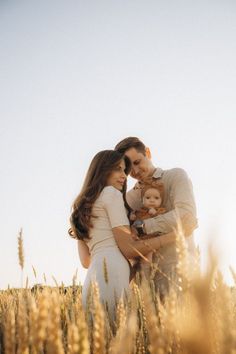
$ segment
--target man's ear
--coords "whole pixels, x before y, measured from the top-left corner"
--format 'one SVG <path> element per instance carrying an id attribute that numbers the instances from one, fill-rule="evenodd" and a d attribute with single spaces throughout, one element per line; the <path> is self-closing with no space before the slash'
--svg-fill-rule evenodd
<path id="1" fill-rule="evenodd" d="M 146 157 L 149 159 L 151 159 L 151 153 L 149 148 L 147 146 L 145 149 Z"/>

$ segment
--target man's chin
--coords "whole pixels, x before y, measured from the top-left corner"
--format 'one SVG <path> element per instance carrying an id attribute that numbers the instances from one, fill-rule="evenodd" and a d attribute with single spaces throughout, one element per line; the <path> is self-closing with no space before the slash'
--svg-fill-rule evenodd
<path id="1" fill-rule="evenodd" d="M 145 182 L 146 179 L 150 177 L 144 175 L 140 176 L 130 176 L 140 182 Z"/>
<path id="2" fill-rule="evenodd" d="M 143 176 L 142 176 L 139 178 L 137 179 L 141 182 L 144 182 L 148 180 L 149 178 L 150 180 L 150 177 L 145 175 Z"/>

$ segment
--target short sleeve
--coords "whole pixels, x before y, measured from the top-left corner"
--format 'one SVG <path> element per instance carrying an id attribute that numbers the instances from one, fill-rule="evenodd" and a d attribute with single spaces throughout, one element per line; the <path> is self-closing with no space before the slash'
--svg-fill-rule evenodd
<path id="1" fill-rule="evenodd" d="M 120 191 L 111 186 L 104 187 L 102 199 L 104 208 L 105 209 L 109 219 L 112 228 L 118 227 L 119 226 L 130 225 L 127 215 L 122 194 Z"/>

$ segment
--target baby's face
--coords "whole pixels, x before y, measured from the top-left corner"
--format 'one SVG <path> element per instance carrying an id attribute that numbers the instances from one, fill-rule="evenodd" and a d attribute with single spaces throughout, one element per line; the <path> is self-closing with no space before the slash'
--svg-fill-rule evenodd
<path id="1" fill-rule="evenodd" d="M 149 188 L 145 193 L 143 197 L 143 203 L 144 207 L 149 208 L 157 208 L 161 206 L 162 201 L 159 190 L 158 190 L 154 188 Z"/>

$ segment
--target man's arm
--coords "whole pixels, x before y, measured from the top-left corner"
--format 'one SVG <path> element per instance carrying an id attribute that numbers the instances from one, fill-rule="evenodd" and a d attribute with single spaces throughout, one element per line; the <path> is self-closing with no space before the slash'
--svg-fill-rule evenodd
<path id="1" fill-rule="evenodd" d="M 164 214 L 145 220 L 145 229 L 147 234 L 164 233 L 170 232 L 177 227 L 177 221 L 178 215 L 182 219 L 186 214 L 197 224 L 196 211 L 196 207 L 193 192 L 192 184 L 186 173 L 183 169 L 177 168 L 169 171 L 170 175 L 168 177 L 168 183 L 169 189 L 165 192 L 170 193 L 168 197 L 173 208 L 172 210 Z"/>
<path id="2" fill-rule="evenodd" d="M 188 215 L 197 225 L 196 211 L 196 207 L 193 192 L 192 184 L 186 173 L 182 168 L 176 168 L 165 173 L 170 174 L 165 176 L 165 193 L 169 193 L 168 198 L 168 203 L 172 205 L 172 210 L 164 214 L 154 217 L 145 220 L 145 228 L 147 234 L 164 233 L 170 232 L 177 227 L 177 215 L 182 219 L 184 215 Z M 135 210 L 139 209 L 141 206 L 141 190 L 138 183 L 136 183 L 135 187 L 130 190 L 127 194 L 127 201 L 131 208 Z"/>

